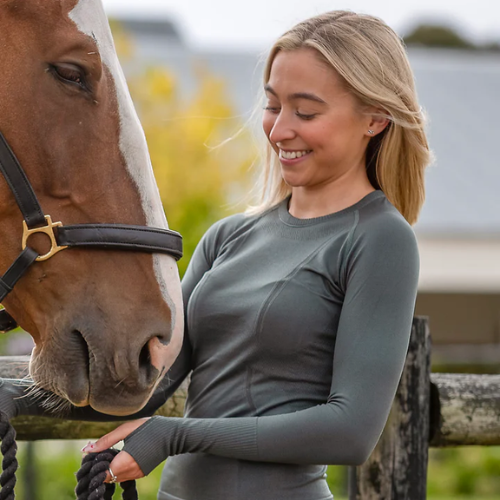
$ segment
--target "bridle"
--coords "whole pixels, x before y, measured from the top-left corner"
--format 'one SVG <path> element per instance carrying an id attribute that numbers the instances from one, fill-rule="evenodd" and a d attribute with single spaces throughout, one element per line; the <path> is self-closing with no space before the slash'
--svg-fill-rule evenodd
<path id="1" fill-rule="evenodd" d="M 23 217 L 23 233 L 21 245 L 22 251 L 2 277 L 0 275 L 0 303 L 4 300 L 18 281 L 34 263 L 48 260 L 62 250 L 73 247 L 86 247 L 115 250 L 129 250 L 152 253 L 156 252 L 168 254 L 177 260 L 182 257 L 182 238 L 180 234 L 172 230 L 125 224 L 90 224 L 64 225 L 60 222 L 53 222 L 51 216 L 44 214 L 31 185 L 18 160 L 0 131 L 0 171 L 5 178 L 15 198 Z M 51 242 L 51 248 L 46 254 L 40 255 L 27 245 L 29 237 L 36 233 L 42 233 L 48 236 Z M 0 312 L 0 333 L 11 330 L 18 326 L 16 322 L 3 308 Z"/>

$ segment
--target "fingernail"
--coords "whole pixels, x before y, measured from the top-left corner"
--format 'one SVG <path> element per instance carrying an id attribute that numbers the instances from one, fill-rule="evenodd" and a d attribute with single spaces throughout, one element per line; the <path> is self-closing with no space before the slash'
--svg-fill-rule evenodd
<path id="1" fill-rule="evenodd" d="M 90 441 L 89 441 L 86 446 L 83 447 L 81 451 L 85 453 L 87 453 L 91 451 L 95 446 L 95 443 L 93 443 Z"/>

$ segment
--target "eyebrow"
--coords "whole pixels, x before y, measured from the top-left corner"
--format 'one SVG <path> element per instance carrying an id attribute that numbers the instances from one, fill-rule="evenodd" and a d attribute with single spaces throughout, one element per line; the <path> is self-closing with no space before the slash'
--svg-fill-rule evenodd
<path id="1" fill-rule="evenodd" d="M 323 104 L 327 104 L 324 100 L 313 94 L 305 92 L 298 92 L 289 95 L 287 100 L 305 99 L 314 101 Z M 278 97 L 277 94 L 268 83 L 264 86 L 264 90 L 272 94 L 276 97 Z"/>

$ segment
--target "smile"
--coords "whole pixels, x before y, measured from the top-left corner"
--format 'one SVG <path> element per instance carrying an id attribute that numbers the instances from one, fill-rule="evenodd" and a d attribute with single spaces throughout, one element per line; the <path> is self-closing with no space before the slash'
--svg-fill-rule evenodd
<path id="1" fill-rule="evenodd" d="M 295 159 L 300 158 L 310 153 L 312 150 L 289 151 L 285 151 L 280 149 L 279 152 L 279 157 L 282 159 Z"/>

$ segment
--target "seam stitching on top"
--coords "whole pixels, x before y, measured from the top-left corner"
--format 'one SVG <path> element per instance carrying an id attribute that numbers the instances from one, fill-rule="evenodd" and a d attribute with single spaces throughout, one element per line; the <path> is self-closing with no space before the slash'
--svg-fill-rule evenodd
<path id="1" fill-rule="evenodd" d="M 346 253 L 343 260 L 340 264 L 340 269 L 338 269 L 339 275 L 343 283 L 344 293 L 347 286 L 347 261 L 352 249 L 353 242 L 354 238 L 354 234 L 358 226 L 359 220 L 359 210 L 357 210 L 353 213 L 354 217 L 354 220 L 351 228 L 346 238 Z"/>

